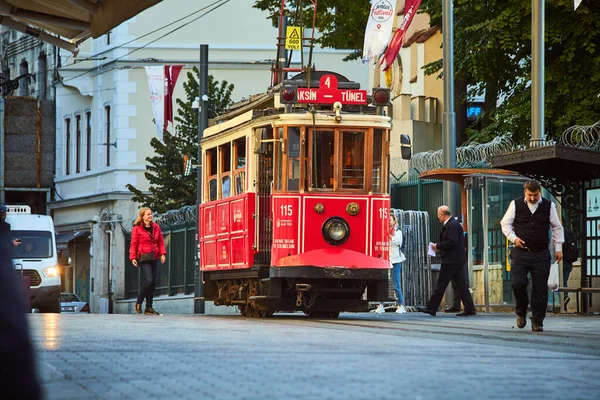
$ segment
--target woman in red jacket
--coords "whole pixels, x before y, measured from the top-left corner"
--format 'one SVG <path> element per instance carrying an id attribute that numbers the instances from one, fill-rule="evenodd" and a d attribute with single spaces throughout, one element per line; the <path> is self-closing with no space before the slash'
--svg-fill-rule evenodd
<path id="1" fill-rule="evenodd" d="M 161 229 L 156 223 L 152 222 L 152 210 L 149 208 L 142 208 L 133 224 L 129 255 L 129 257 L 133 265 L 141 268 L 144 276 L 144 280 L 135 306 L 136 313 L 141 314 L 142 310 L 142 303 L 146 298 L 146 306 L 144 314 L 151 315 L 159 315 L 159 313 L 152 308 L 154 295 L 159 269 L 159 260 L 164 265 L 166 258 L 166 252 L 164 244 L 164 239 Z"/>

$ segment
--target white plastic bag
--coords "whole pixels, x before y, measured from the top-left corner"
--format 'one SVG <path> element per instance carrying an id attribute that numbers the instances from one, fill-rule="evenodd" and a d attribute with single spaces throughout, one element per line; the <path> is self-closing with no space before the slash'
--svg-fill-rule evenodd
<path id="1" fill-rule="evenodd" d="M 554 291 L 558 289 L 559 285 L 559 272 L 558 263 L 556 262 L 551 265 L 548 281 L 547 284 L 549 290 Z"/>

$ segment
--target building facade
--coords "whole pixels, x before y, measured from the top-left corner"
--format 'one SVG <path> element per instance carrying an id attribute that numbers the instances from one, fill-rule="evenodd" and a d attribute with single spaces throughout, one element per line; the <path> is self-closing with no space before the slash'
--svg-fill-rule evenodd
<path id="1" fill-rule="evenodd" d="M 12 204 L 26 204 L 31 206 L 32 212 L 46 214 L 53 186 L 55 129 L 54 122 L 54 100 L 55 96 L 53 85 L 55 67 L 58 63 L 58 52 L 56 48 L 37 39 L 10 29 L 4 26 L 0 26 L 0 161 L 0 202 Z"/>

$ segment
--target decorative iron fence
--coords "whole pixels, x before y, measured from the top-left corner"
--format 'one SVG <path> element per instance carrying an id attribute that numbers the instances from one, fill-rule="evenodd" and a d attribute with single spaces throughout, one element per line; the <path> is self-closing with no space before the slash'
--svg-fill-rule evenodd
<path id="1" fill-rule="evenodd" d="M 194 293 L 194 273 L 197 263 L 196 256 L 196 227 L 195 206 L 187 206 L 177 210 L 171 210 L 163 214 L 156 214 L 153 219 L 160 226 L 164 236 L 167 258 L 165 264 L 160 265 L 159 276 L 157 281 L 156 296 L 171 296 Z M 138 296 L 140 285 L 143 280 L 139 268 L 134 268 L 129 259 L 129 246 L 131 239 L 131 232 L 124 232 L 126 238 L 124 259 L 125 265 L 125 298 L 134 298 Z"/>

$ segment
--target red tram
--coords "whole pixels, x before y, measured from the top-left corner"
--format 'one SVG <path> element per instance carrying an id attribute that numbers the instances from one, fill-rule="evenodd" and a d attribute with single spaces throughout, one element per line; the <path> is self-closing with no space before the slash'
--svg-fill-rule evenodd
<path id="1" fill-rule="evenodd" d="M 309 76 L 316 79 L 309 85 L 305 74 L 299 75 L 225 116 L 215 125 L 205 130 L 202 142 L 203 190 L 199 216 L 200 261 L 204 285 L 204 299 L 214 301 L 214 305 L 237 305 L 243 315 L 267 317 L 278 311 L 302 311 L 310 316 L 336 318 L 341 311 L 359 312 L 368 310 L 368 301 L 388 301 L 389 192 L 389 147 L 391 119 L 380 112 L 382 107 L 389 104 L 389 90 L 376 89 L 371 97 L 355 83 L 338 74 L 313 72 Z"/>

